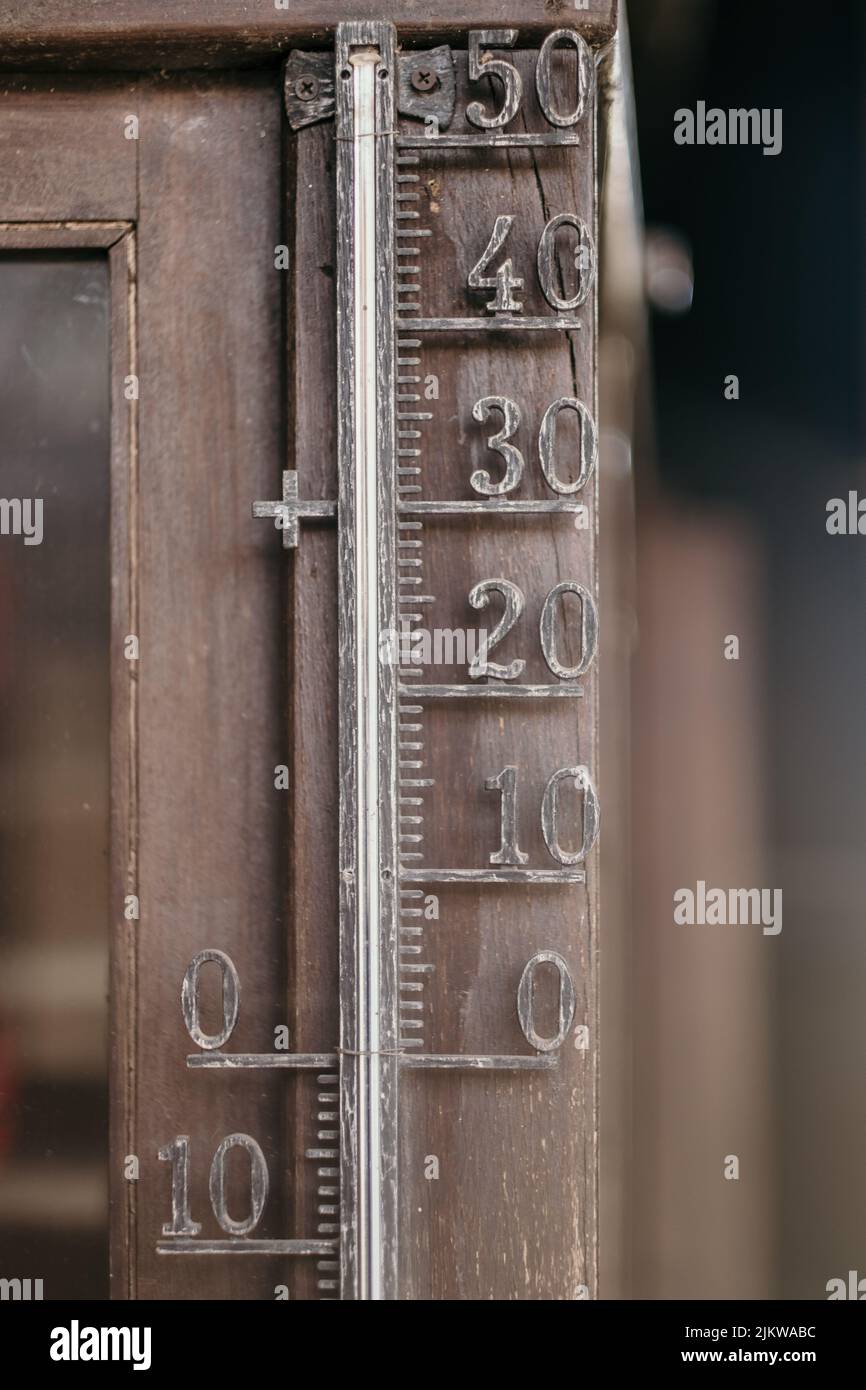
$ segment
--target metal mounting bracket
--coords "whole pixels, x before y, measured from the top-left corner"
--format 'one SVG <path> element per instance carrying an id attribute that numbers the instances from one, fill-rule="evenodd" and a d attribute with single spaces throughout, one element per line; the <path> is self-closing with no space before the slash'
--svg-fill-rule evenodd
<path id="1" fill-rule="evenodd" d="M 258 518 L 273 518 L 278 529 L 282 530 L 283 548 L 297 548 L 299 540 L 299 521 L 304 520 L 317 520 L 336 517 L 337 503 L 329 500 L 303 501 L 299 500 L 298 477 L 296 470 L 284 470 L 282 476 L 282 501 L 255 501 L 252 506 L 252 516 Z"/>
<path id="2" fill-rule="evenodd" d="M 396 107 L 399 114 L 421 120 L 440 129 L 447 129 L 453 117 L 456 98 L 456 83 L 453 57 L 449 46 L 442 45 L 430 50 L 400 54 L 397 59 Z M 284 98 L 289 125 L 296 131 L 311 124 L 334 117 L 336 108 L 333 58 L 332 54 L 292 50 L 288 55 L 284 72 Z"/>

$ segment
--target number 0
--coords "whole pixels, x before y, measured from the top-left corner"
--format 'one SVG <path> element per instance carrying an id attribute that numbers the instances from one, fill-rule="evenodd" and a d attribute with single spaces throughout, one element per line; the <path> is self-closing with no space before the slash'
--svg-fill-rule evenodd
<path id="1" fill-rule="evenodd" d="M 574 865 L 584 860 L 597 839 L 599 826 L 599 808 L 597 795 L 587 769 L 583 767 L 562 768 L 552 775 L 547 784 L 542 803 L 541 819 L 543 836 L 549 852 L 556 861 L 565 866 Z M 558 792 L 560 783 L 566 779 L 572 780 L 574 784 L 583 794 L 583 833 L 581 847 L 575 853 L 564 850 L 558 842 Z"/>
<path id="2" fill-rule="evenodd" d="M 538 244 L 537 257 L 538 276 L 544 296 L 553 308 L 562 311 L 577 308 L 585 302 L 592 287 L 595 273 L 595 249 L 591 235 L 582 220 L 572 213 L 562 213 L 550 219 L 545 227 Z M 578 233 L 574 259 L 574 264 L 577 271 L 577 291 L 572 297 L 564 298 L 555 289 L 556 261 L 556 235 L 560 227 L 573 227 Z"/>
<path id="3" fill-rule="evenodd" d="M 551 951 L 540 951 L 533 956 L 525 967 L 518 986 L 517 1007 L 519 1022 L 527 1042 L 539 1052 L 548 1052 L 559 1049 L 572 1026 L 576 1005 L 575 989 L 566 962 L 558 953 Z M 534 1026 L 533 1001 L 535 974 L 538 966 L 546 963 L 554 965 L 559 975 L 559 1019 L 557 1033 L 552 1038 L 545 1038 L 537 1033 Z"/>
<path id="4" fill-rule="evenodd" d="M 258 1143 L 249 1135 L 238 1133 L 227 1136 L 221 1141 L 211 1164 L 209 1185 L 211 1204 L 216 1218 L 223 1230 L 234 1236 L 248 1235 L 257 1225 L 261 1218 L 269 1189 L 269 1180 L 265 1157 Z M 242 1221 L 236 1221 L 228 1214 L 225 1191 L 225 1161 L 229 1150 L 234 1147 L 244 1148 L 250 1158 L 250 1215 Z"/>
<path id="5" fill-rule="evenodd" d="M 236 1026 L 239 1008 L 240 984 L 236 968 L 228 954 L 216 949 L 205 949 L 197 954 L 190 963 L 184 976 L 182 987 L 182 1008 L 185 1025 L 194 1043 L 201 1048 L 208 1050 L 218 1049 L 226 1044 Z M 202 966 L 209 962 L 215 963 L 220 969 L 223 1028 L 219 1033 L 211 1035 L 204 1033 L 200 1025 L 199 992 L 199 982 Z"/>
<path id="6" fill-rule="evenodd" d="M 559 29 L 548 35 L 540 50 L 536 70 L 536 87 L 540 105 L 548 122 L 561 129 L 578 124 L 584 113 L 588 97 L 592 94 L 594 82 L 594 68 L 591 52 L 582 37 L 573 30 Z M 552 58 L 554 49 L 560 44 L 569 44 L 575 48 L 577 55 L 577 102 L 573 110 L 565 114 L 560 113 L 554 106 L 552 96 Z"/>

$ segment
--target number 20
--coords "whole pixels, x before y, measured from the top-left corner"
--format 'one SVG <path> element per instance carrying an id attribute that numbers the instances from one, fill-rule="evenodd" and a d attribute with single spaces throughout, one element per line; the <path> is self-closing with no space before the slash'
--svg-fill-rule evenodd
<path id="1" fill-rule="evenodd" d="M 540 641 L 545 661 L 551 672 L 562 680 L 576 680 L 585 674 L 594 660 L 598 644 L 598 618 L 596 606 L 591 594 L 576 581 L 562 581 L 549 591 L 543 606 L 539 625 Z M 480 610 L 488 607 L 491 592 L 499 594 L 505 602 L 505 611 L 489 636 L 484 650 L 476 652 L 469 666 L 469 674 L 472 679 L 487 677 L 505 681 L 516 680 L 525 668 L 525 660 L 516 657 L 507 666 L 487 660 L 490 651 L 504 639 L 521 617 L 525 606 L 524 594 L 518 586 L 502 578 L 483 580 L 475 585 L 467 597 L 473 608 Z M 555 643 L 556 602 L 566 594 L 573 594 L 581 600 L 581 658 L 574 667 L 564 666 L 558 659 Z"/>

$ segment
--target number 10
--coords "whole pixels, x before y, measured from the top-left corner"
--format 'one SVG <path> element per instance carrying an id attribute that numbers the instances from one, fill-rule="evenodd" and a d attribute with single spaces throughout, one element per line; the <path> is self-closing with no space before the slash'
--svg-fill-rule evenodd
<path id="1" fill-rule="evenodd" d="M 542 831 L 547 849 L 554 860 L 566 867 L 583 861 L 597 839 L 599 827 L 599 807 L 597 795 L 587 769 L 583 767 L 560 768 L 548 780 L 543 797 L 541 811 Z M 520 850 L 517 840 L 517 766 L 508 766 L 499 774 L 485 782 L 486 790 L 498 790 L 501 794 L 501 845 L 499 850 L 490 855 L 490 864 L 518 866 L 527 864 L 528 856 Z M 560 783 L 569 778 L 583 795 L 582 842 L 576 853 L 563 850 L 558 841 L 558 791 Z"/>

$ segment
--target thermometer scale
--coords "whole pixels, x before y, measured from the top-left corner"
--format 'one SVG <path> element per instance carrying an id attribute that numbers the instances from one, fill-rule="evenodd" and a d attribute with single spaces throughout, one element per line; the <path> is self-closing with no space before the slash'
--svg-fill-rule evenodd
<path id="1" fill-rule="evenodd" d="M 470 30 L 465 47 L 403 52 L 391 23 L 356 22 L 339 25 L 332 53 L 292 52 L 285 69 L 286 112 L 296 140 L 320 123 L 331 128 L 335 195 L 336 491 L 309 498 L 301 459 L 317 449 L 317 439 L 294 439 L 298 468 L 284 471 L 279 499 L 254 502 L 254 516 L 273 520 L 286 551 L 303 549 L 310 523 L 336 537 L 339 766 L 338 921 L 318 925 L 339 939 L 338 1028 L 323 1050 L 232 1051 L 244 984 L 229 952 L 206 946 L 192 958 L 180 989 L 184 1023 L 195 1048 L 185 1063 L 205 1088 L 216 1071 L 287 1071 L 286 1087 L 309 1087 L 318 1128 L 304 1152 L 310 1196 L 294 1206 L 310 1223 L 286 1238 L 260 1234 L 276 1178 L 258 1136 L 232 1132 L 209 1154 L 212 1218 L 190 1209 L 191 1138 L 179 1134 L 158 1150 L 171 1173 L 169 1210 L 156 1248 L 166 1258 L 275 1258 L 290 1297 L 306 1296 L 305 1268 L 313 1267 L 319 1297 L 369 1300 L 427 1297 L 590 1297 L 594 1290 L 596 1050 L 595 997 L 597 898 L 593 867 L 600 812 L 594 783 L 596 607 L 595 200 L 595 57 L 577 29 L 554 28 L 534 51 L 518 50 L 515 28 Z M 219 974 L 219 1019 L 205 1024 L 204 978 Z M 237 1199 L 229 1172 L 239 1157 L 250 1166 L 245 1196 Z M 505 174 L 519 197 L 511 208 L 501 198 Z M 303 982 L 288 982 L 303 1014 Z M 515 1212 L 527 1217 L 515 1244 Z"/>

